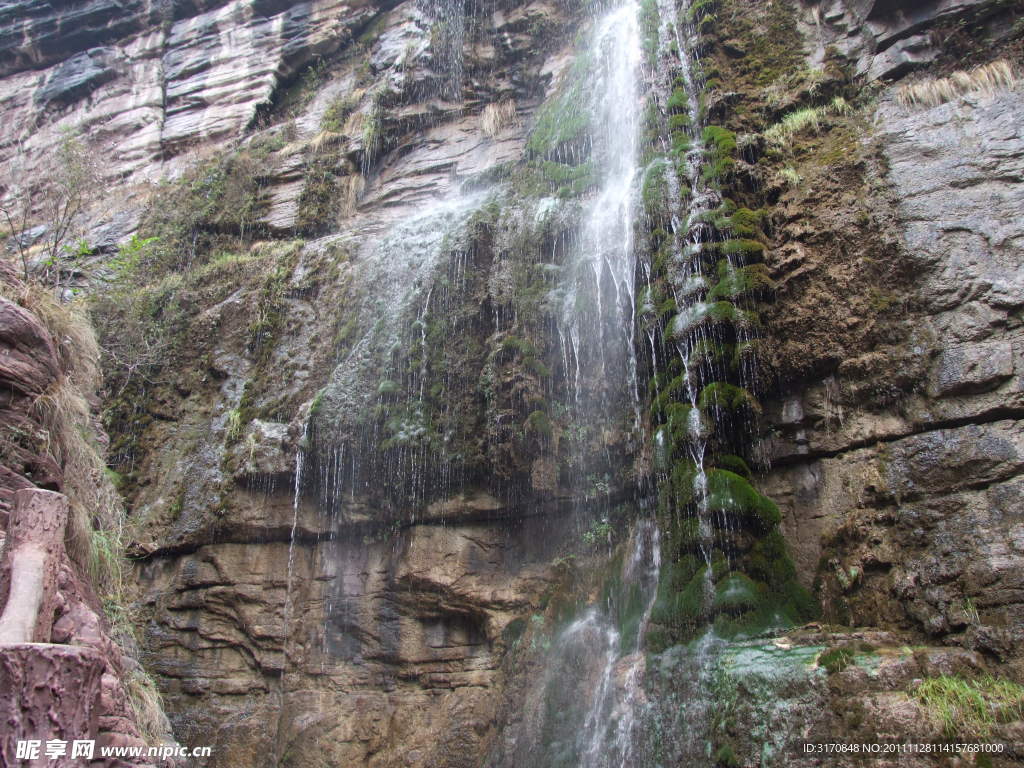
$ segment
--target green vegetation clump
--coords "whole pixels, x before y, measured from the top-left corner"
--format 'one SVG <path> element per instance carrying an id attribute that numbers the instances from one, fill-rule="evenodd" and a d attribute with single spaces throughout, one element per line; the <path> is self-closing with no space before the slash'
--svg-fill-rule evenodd
<path id="1" fill-rule="evenodd" d="M 663 156 L 653 160 L 647 167 L 644 173 L 641 189 L 641 198 L 645 213 L 651 221 L 660 223 L 668 220 L 668 189 L 666 177 L 667 164 Z"/>
<path id="2" fill-rule="evenodd" d="M 338 156 L 334 153 L 314 157 L 306 166 L 303 188 L 298 201 L 298 209 L 296 228 L 300 233 L 314 234 L 325 232 L 337 219 L 340 211 L 340 194 L 341 188 L 337 171 Z"/>
<path id="3" fill-rule="evenodd" d="M 745 407 L 756 413 L 761 412 L 761 407 L 758 401 L 748 390 L 730 383 L 718 381 L 710 383 L 703 388 L 698 397 L 698 407 L 702 410 L 717 408 L 725 410 L 737 410 Z"/>
<path id="4" fill-rule="evenodd" d="M 689 98 L 685 89 L 681 86 L 677 86 L 672 91 L 667 102 L 666 106 L 670 114 L 687 113 L 689 109 Z"/>
<path id="5" fill-rule="evenodd" d="M 707 503 L 710 509 L 730 513 L 739 514 L 755 520 L 766 529 L 781 522 L 781 513 L 775 503 L 755 490 L 747 480 L 736 473 L 723 469 L 712 469 L 707 471 Z"/>
<path id="6" fill-rule="evenodd" d="M 721 245 L 722 252 L 731 255 L 742 255 L 746 257 L 760 257 L 766 248 L 763 244 L 755 240 L 741 239 L 733 239 L 724 241 Z"/>
<path id="7" fill-rule="evenodd" d="M 788 114 L 778 123 L 767 129 L 764 133 L 765 138 L 770 142 L 777 145 L 788 145 L 795 135 L 810 128 L 815 132 L 819 130 L 822 122 L 828 115 L 837 115 L 842 116 L 852 114 L 853 108 L 842 96 L 837 96 L 827 104 L 814 107 L 804 107 Z"/>
<path id="8" fill-rule="evenodd" d="M 735 268 L 728 260 L 724 259 L 719 262 L 718 271 L 719 280 L 707 294 L 707 300 L 734 299 L 740 296 L 748 296 L 757 294 L 772 288 L 774 284 L 768 274 L 767 266 L 759 263 Z"/>
<path id="9" fill-rule="evenodd" d="M 641 0 L 639 19 L 645 63 L 648 68 L 652 69 L 656 66 L 659 41 L 659 35 L 660 15 L 656 0 Z"/>
<path id="10" fill-rule="evenodd" d="M 551 375 L 551 371 L 541 360 L 538 351 L 531 341 L 515 336 L 507 336 L 502 342 L 501 347 L 502 351 L 510 352 L 519 356 L 525 368 L 541 378 L 546 378 Z"/>
<path id="11" fill-rule="evenodd" d="M 663 567 L 656 600 L 652 611 L 651 620 L 657 624 L 675 628 L 694 627 L 704 613 L 704 600 L 707 582 L 707 567 L 699 564 L 696 557 L 689 555 L 682 558 L 677 562 Z"/>
<path id="12" fill-rule="evenodd" d="M 944 675 L 924 680 L 914 694 L 920 703 L 941 723 L 946 736 L 952 738 L 988 738 L 996 724 L 1024 718 L 1024 687 L 1011 681 L 986 675 L 973 680 Z"/>
<path id="13" fill-rule="evenodd" d="M 554 432 L 554 428 L 550 418 L 544 411 L 536 410 L 529 414 L 526 420 L 525 427 L 526 432 L 535 434 L 548 440 L 552 439 Z"/>
<path id="14" fill-rule="evenodd" d="M 294 250 L 290 258 L 286 257 L 278 262 L 273 270 L 265 276 L 257 298 L 253 318 L 248 329 L 249 337 L 247 348 L 250 353 L 269 353 L 271 343 L 284 320 L 284 311 L 283 306 L 285 289 L 294 265 Z"/>
<path id="15" fill-rule="evenodd" d="M 716 609 L 737 613 L 756 608 L 764 598 L 765 587 L 756 583 L 748 575 L 734 571 L 718 581 L 715 588 L 714 605 Z"/>
<path id="16" fill-rule="evenodd" d="M 547 160 L 531 161 L 530 166 L 538 171 L 541 178 L 547 183 L 548 191 L 553 191 L 559 197 L 575 197 L 584 193 L 594 186 L 596 179 L 594 165 L 588 161 L 575 165 Z"/>
<path id="17" fill-rule="evenodd" d="M 734 751 L 731 745 L 726 744 L 718 748 L 715 754 L 715 760 L 717 764 L 730 768 L 738 768 L 741 764 Z"/>
<path id="18" fill-rule="evenodd" d="M 734 133 L 720 126 L 710 125 L 705 127 L 703 134 L 703 139 L 706 146 L 708 156 L 701 173 L 705 181 L 722 181 L 730 175 L 734 167 L 737 148 L 736 138 Z"/>
<path id="19" fill-rule="evenodd" d="M 558 92 L 543 105 L 527 141 L 527 148 L 531 155 L 557 160 L 567 156 L 580 154 L 566 151 L 570 148 L 580 149 L 589 123 L 587 76 L 590 66 L 590 52 L 584 52 L 578 55 L 566 80 Z"/>
<path id="20" fill-rule="evenodd" d="M 840 672 L 849 666 L 853 662 L 854 656 L 854 652 L 851 648 L 845 647 L 830 648 L 818 657 L 818 664 L 830 674 L 834 674 Z"/>
<path id="21" fill-rule="evenodd" d="M 344 129 L 348 119 L 358 106 L 362 91 L 358 90 L 336 99 L 328 106 L 323 115 L 320 126 L 321 130 L 333 133 L 341 133 Z"/>
<path id="22" fill-rule="evenodd" d="M 756 313 L 738 308 L 732 302 L 723 300 L 710 303 L 700 303 L 692 306 L 675 316 L 669 325 L 669 332 L 673 338 L 682 338 L 698 327 L 705 324 L 730 324 L 734 327 L 755 328 L 759 323 Z"/>

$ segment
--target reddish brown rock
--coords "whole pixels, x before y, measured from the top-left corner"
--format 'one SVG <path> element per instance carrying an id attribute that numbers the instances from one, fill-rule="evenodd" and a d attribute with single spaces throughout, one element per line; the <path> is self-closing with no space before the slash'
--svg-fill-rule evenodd
<path id="1" fill-rule="evenodd" d="M 0 297 L 0 385 L 24 394 L 35 395 L 42 393 L 60 374 L 56 348 L 51 337 L 35 315 L 5 298 Z"/>
<path id="2" fill-rule="evenodd" d="M 68 516 L 68 498 L 60 494 L 36 489 L 22 489 L 15 494 L 15 506 L 10 518 L 3 560 L 0 564 L 0 596 L 4 601 L 4 609 L 0 621 L 0 643 L 46 642 L 50 640 L 54 614 L 58 603 L 57 583 L 61 560 L 64 555 L 64 532 Z"/>
<path id="3" fill-rule="evenodd" d="M 102 671 L 105 665 L 104 659 L 92 649 L 74 646 L 28 643 L 0 645 L 0 766 L 46 766 L 50 768 L 62 768 L 83 765 L 82 759 L 70 759 L 70 743 L 75 740 L 94 739 L 97 729 Z M 18 740 L 38 740 L 42 742 L 39 760 L 23 761 L 15 759 Z M 68 742 L 67 755 L 50 760 L 46 758 L 44 749 L 46 741 L 57 739 Z"/>

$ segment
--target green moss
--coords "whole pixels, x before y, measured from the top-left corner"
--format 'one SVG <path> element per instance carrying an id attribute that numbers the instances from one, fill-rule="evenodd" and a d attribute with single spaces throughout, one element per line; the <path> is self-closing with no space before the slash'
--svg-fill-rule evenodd
<path id="1" fill-rule="evenodd" d="M 733 255 L 739 255 L 751 258 L 757 258 L 762 256 L 766 247 L 758 241 L 740 238 L 736 239 L 727 240 L 720 244 L 721 251 L 726 254 Z"/>
<path id="2" fill-rule="evenodd" d="M 687 380 L 683 374 L 674 378 L 662 387 L 652 407 L 652 416 L 657 420 L 661 420 L 663 415 L 667 420 L 669 413 L 669 409 L 672 402 L 682 393 L 686 391 L 687 387 Z M 674 423 L 682 428 L 684 426 L 682 422 L 677 419 Z"/>
<path id="3" fill-rule="evenodd" d="M 722 0 L 719 4 L 718 22 L 715 33 L 722 40 L 730 40 L 744 50 L 745 55 L 737 59 L 721 56 L 718 61 L 727 63 L 729 71 L 722 74 L 730 80 L 732 90 L 757 93 L 780 78 L 803 67 L 802 43 L 798 28 L 795 7 L 788 3 L 771 3 L 754 7 L 731 0 Z"/>
<path id="4" fill-rule="evenodd" d="M 697 476 L 696 466 L 690 461 L 680 461 L 674 466 L 670 479 L 670 484 L 673 500 L 678 508 L 683 508 L 693 502 L 695 494 L 694 482 Z"/>
<path id="5" fill-rule="evenodd" d="M 540 170 L 544 178 L 554 186 L 561 187 L 567 186 L 573 189 L 575 194 L 580 194 L 595 183 L 594 164 L 588 161 L 579 165 L 571 165 L 553 161 L 541 160 L 539 164 Z"/>
<path id="6" fill-rule="evenodd" d="M 795 567 L 786 552 L 785 540 L 778 530 L 772 530 L 767 535 L 756 541 L 747 556 L 747 570 L 754 578 L 765 582 L 775 587 L 781 588 L 796 578 Z"/>
<path id="7" fill-rule="evenodd" d="M 553 425 L 548 415 L 544 411 L 536 410 L 529 414 L 524 425 L 526 432 L 535 434 L 549 440 L 553 437 L 554 430 Z"/>
<path id="8" fill-rule="evenodd" d="M 650 617 L 654 623 L 677 628 L 694 626 L 703 615 L 707 581 L 706 577 L 707 569 L 705 565 L 692 570 L 688 566 L 692 564 L 687 562 L 663 569 L 663 575 L 659 583 L 658 595 Z"/>
<path id="9" fill-rule="evenodd" d="M 738 267 L 733 267 L 727 259 L 721 259 L 718 265 L 719 280 L 708 293 L 706 299 L 710 301 L 733 298 L 758 294 L 774 287 L 774 283 L 769 276 L 767 266 L 763 264 L 754 264 Z"/>
<path id="10" fill-rule="evenodd" d="M 764 599 L 767 589 L 764 585 L 757 584 L 745 574 L 734 571 L 718 582 L 715 589 L 714 607 L 718 610 L 733 612 L 740 612 L 752 609 L 758 606 Z"/>
<path id="11" fill-rule="evenodd" d="M 679 339 L 684 337 L 696 328 L 704 324 L 727 323 L 737 327 L 754 328 L 759 324 L 757 316 L 754 312 L 740 309 L 728 301 L 719 301 L 711 303 L 698 303 L 681 312 L 668 324 L 671 337 Z"/>
<path id="12" fill-rule="evenodd" d="M 671 113 L 681 113 L 688 112 L 689 108 L 689 99 L 685 88 L 680 86 L 673 89 L 670 95 L 666 105 L 667 110 Z"/>
<path id="13" fill-rule="evenodd" d="M 763 529 L 769 529 L 781 521 L 781 513 L 775 503 L 755 490 L 746 479 L 735 473 L 722 469 L 712 469 L 707 471 L 707 501 L 709 509 L 743 516 L 758 523 Z"/>
<path id="14" fill-rule="evenodd" d="M 691 127 L 692 123 L 692 119 L 688 112 L 669 115 L 668 123 L 670 131 L 676 133 L 684 131 Z"/>
<path id="15" fill-rule="evenodd" d="M 688 403 L 671 403 L 665 407 L 666 424 L 674 447 L 689 440 L 692 421 L 695 416 L 693 406 Z"/>
<path id="16" fill-rule="evenodd" d="M 707 159 L 702 169 L 702 178 L 707 182 L 724 180 L 730 175 L 735 164 L 735 156 L 737 146 L 734 133 L 720 126 L 710 125 L 705 127 L 703 137 L 708 155 Z"/>
<path id="17" fill-rule="evenodd" d="M 580 145 L 589 125 L 589 116 L 587 108 L 587 74 L 589 70 L 589 51 L 578 55 L 566 82 L 558 92 L 543 105 L 527 141 L 527 149 L 533 155 L 549 159 L 556 159 L 565 154 L 562 150 L 571 145 Z"/>
<path id="18" fill-rule="evenodd" d="M 671 134 L 671 154 L 677 170 L 677 174 L 682 179 L 686 178 L 686 172 L 685 167 L 686 157 L 692 148 L 692 142 L 688 134 L 683 131 L 676 131 Z"/>
<path id="19" fill-rule="evenodd" d="M 748 464 L 741 457 L 729 454 L 725 454 L 714 457 L 714 462 L 717 467 L 731 471 L 743 477 L 748 481 L 752 481 L 753 477 L 752 472 Z"/>
<path id="20" fill-rule="evenodd" d="M 734 355 L 734 345 L 729 343 L 710 338 L 700 338 L 695 341 L 690 349 L 690 359 L 705 361 L 712 366 L 723 367 L 731 365 Z"/>
<path id="21" fill-rule="evenodd" d="M 704 387 L 698 397 L 698 406 L 703 410 L 714 408 L 729 410 L 736 410 L 746 407 L 755 412 L 760 412 L 761 407 L 757 400 L 748 390 L 726 382 L 712 382 Z"/>
<path id="22" fill-rule="evenodd" d="M 760 234 L 765 215 L 763 210 L 755 211 L 744 207 L 734 210 L 723 227 L 730 229 L 733 235 L 743 238 L 753 238 Z"/>
<path id="23" fill-rule="evenodd" d="M 641 190 L 641 197 L 646 215 L 653 221 L 662 222 L 668 220 L 668 189 L 666 177 L 667 164 L 664 158 L 657 158 L 648 165 L 644 174 Z"/>
<path id="24" fill-rule="evenodd" d="M 624 582 L 621 575 L 623 558 L 621 554 L 610 561 L 607 575 L 602 585 L 601 601 L 615 618 L 620 637 L 620 651 L 627 654 L 635 649 L 641 622 L 646 609 L 647 601 L 641 585 L 635 582 L 630 583 Z"/>
<path id="25" fill-rule="evenodd" d="M 723 127 L 714 125 L 705 126 L 703 133 L 703 139 L 705 143 L 711 146 L 715 152 L 721 155 L 733 155 L 737 150 L 737 144 L 735 134 L 731 131 Z"/>

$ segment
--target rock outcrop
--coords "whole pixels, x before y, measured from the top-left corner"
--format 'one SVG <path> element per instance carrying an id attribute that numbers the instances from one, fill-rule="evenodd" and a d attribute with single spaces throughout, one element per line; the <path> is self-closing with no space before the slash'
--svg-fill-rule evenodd
<path id="1" fill-rule="evenodd" d="M 1014 119 L 1024 107 L 1019 91 L 1008 91 L 925 108 L 885 103 L 879 108 L 880 145 L 889 163 L 888 179 L 898 199 L 897 222 L 918 274 L 911 292 L 913 327 L 905 344 L 910 367 L 920 373 L 910 389 L 884 410 L 868 397 L 853 403 L 841 391 L 870 391 L 870 372 L 886 370 L 884 352 L 869 352 L 844 364 L 851 373 L 811 384 L 783 404 L 773 417 L 780 431 L 772 443 L 774 497 L 785 502 L 792 540 L 809 574 L 817 561 L 837 619 L 862 624 L 885 621 L 1008 659 L 1017 657 L 1024 620 L 1020 612 L 1021 527 L 1013 509 L 1020 507 L 1022 383 L 1020 325 L 1014 318 L 1021 305 L 1020 235 L 1014 214 L 1024 194 L 1024 146 Z"/>
<path id="2" fill-rule="evenodd" d="M 67 347 L 71 338 L 55 338 L 51 330 L 54 317 L 68 318 L 51 300 L 34 292 L 9 273 L 2 274 L 4 293 L 25 301 L 28 307 L 0 297 L 0 330 L 4 407 L 0 412 L 0 437 L 5 447 L 5 467 L 0 482 L 4 526 L 3 557 L 0 566 L 0 672 L 3 684 L 0 706 L 5 727 L 0 754 L 5 765 L 15 765 L 17 740 L 94 740 L 99 746 L 146 746 L 139 725 L 155 730 L 146 735 L 154 739 L 166 735 L 166 722 L 157 702 L 147 710 L 129 697 L 143 692 L 147 678 L 135 660 L 110 637 L 114 633 L 97 597 L 85 562 L 103 557 L 89 541 L 82 542 L 81 501 L 92 498 L 82 484 L 97 482 L 94 477 L 74 476 L 83 466 L 65 452 L 64 429 L 93 430 L 87 414 L 70 405 L 57 415 L 38 407 L 39 399 L 68 397 L 59 391 L 82 375 Z M 78 765 L 68 751 L 58 764 Z M 69 504 L 69 497 L 44 487 L 61 489 L 76 495 Z M 48 322 L 30 308 L 51 312 Z M 138 765 L 156 765 L 143 758 Z"/>

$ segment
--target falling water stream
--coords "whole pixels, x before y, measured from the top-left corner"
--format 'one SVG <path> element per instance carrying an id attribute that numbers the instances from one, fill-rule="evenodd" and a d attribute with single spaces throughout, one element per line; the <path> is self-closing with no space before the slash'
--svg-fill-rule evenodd
<path id="1" fill-rule="evenodd" d="M 565 294 L 560 331 L 571 409 L 580 424 L 603 426 L 621 416 L 623 402 L 632 403 L 634 431 L 640 426 L 640 402 L 637 390 L 637 367 L 634 349 L 636 257 L 633 231 L 637 213 L 641 101 L 640 90 L 641 45 L 637 3 L 627 2 L 611 10 L 596 22 L 589 45 L 595 57 L 589 73 L 591 161 L 597 170 L 600 186 L 584 204 L 580 234 L 569 264 L 570 284 Z M 555 638 L 544 683 L 548 691 L 579 685 L 583 701 L 575 719 L 564 731 L 551 724 L 556 735 L 547 738 L 558 745 L 541 758 L 553 762 L 565 758 L 582 768 L 623 768 L 633 764 L 637 726 L 643 703 L 643 638 L 656 597 L 660 566 L 660 536 L 655 520 L 644 516 L 633 525 L 619 577 L 623 594 L 635 595 L 639 615 L 628 617 L 626 605 L 594 604 Z M 564 667 L 575 668 L 580 679 L 567 681 Z M 549 712 L 548 719 L 560 717 L 558 712 Z"/>
<path id="2" fill-rule="evenodd" d="M 593 103 L 591 109 L 591 138 L 593 143 L 592 160 L 602 175 L 598 192 L 587 201 L 583 214 L 582 230 L 570 269 L 573 283 L 565 295 L 561 333 L 571 349 L 569 377 L 574 403 L 589 410 L 578 417 L 592 421 L 609 418 L 612 404 L 606 390 L 632 389 L 638 422 L 640 408 L 635 394 L 636 367 L 633 343 L 635 284 L 635 260 L 633 231 L 636 209 L 640 108 L 638 81 L 640 58 L 640 45 L 636 3 L 627 3 L 607 14 L 596 26 L 592 45 L 598 59 L 593 68 Z"/>
<path id="3" fill-rule="evenodd" d="M 589 126 L 584 155 L 594 169 L 595 190 L 581 202 L 578 234 L 567 254 L 556 331 L 564 369 L 565 405 L 576 425 L 610 433 L 625 411 L 631 411 L 634 446 L 643 429 L 635 347 L 637 262 L 634 232 L 638 214 L 640 167 L 642 45 L 638 2 L 627 0 L 595 20 L 587 52 L 591 57 L 585 99 Z M 322 507 L 337 515 L 345 490 L 355 496 L 357 482 L 368 483 L 357 463 L 385 438 L 396 447 L 396 465 L 383 467 L 384 474 L 409 480 L 413 500 L 428 499 L 426 484 L 450 471 L 431 462 L 417 441 L 424 429 L 425 355 L 404 380 L 393 381 L 391 367 L 371 376 L 393 349 L 427 345 L 427 322 L 435 300 L 432 277 L 443 265 L 450 242 L 485 203 L 486 193 L 456 194 L 435 202 L 419 216 L 389 226 L 362 249 L 360 282 L 374 289 L 359 309 L 363 336 L 351 346 L 322 395 L 328 413 L 352 415 L 385 405 L 385 398 L 398 388 L 408 394 L 387 424 L 390 434 L 362 434 L 351 424 L 320 417 L 321 438 L 335 436 L 313 469 Z M 571 764 L 586 768 L 624 768 L 638 764 L 644 713 L 644 638 L 658 595 L 661 561 L 661 535 L 652 514 L 646 511 L 633 522 L 615 580 L 626 599 L 595 601 L 553 639 L 541 685 L 574 698 L 571 716 L 547 728 L 552 755 L 543 755 L 544 764 Z M 705 149 L 700 137 L 699 85 L 692 63 L 687 31 L 681 25 L 661 24 L 660 37 L 672 36 L 681 56 L 694 141 L 679 175 L 668 174 L 673 211 L 687 211 L 685 220 L 673 213 L 674 254 L 679 273 L 672 285 L 679 311 L 677 326 L 693 317 L 696 330 L 676 328 L 676 341 L 659 350 L 650 336 L 651 356 L 678 354 L 689 386 L 689 449 L 696 472 L 693 480 L 699 527 L 698 547 L 706 563 L 706 600 L 713 596 L 711 559 L 716 535 L 727 522 L 711 520 L 705 459 L 709 441 L 693 369 L 710 364 L 695 352 L 709 331 L 696 320 L 705 307 L 695 298 L 704 287 L 699 255 L 710 234 L 705 220 L 722 198 L 702 177 Z M 290 631 L 294 544 L 306 456 L 301 450 L 296 461 L 296 482 L 286 590 L 285 631 Z M 581 453 L 583 473 L 605 471 L 612 462 L 607 450 L 603 465 Z M 447 52 L 461 49 L 461 18 L 452 22 Z M 577 504 L 607 510 L 610 501 L 581 496 Z M 411 307 L 417 318 L 408 334 L 402 324 Z M 663 18 L 676 18 L 671 1 L 662 0 Z M 685 183 L 692 190 L 685 206 L 679 189 Z"/>

